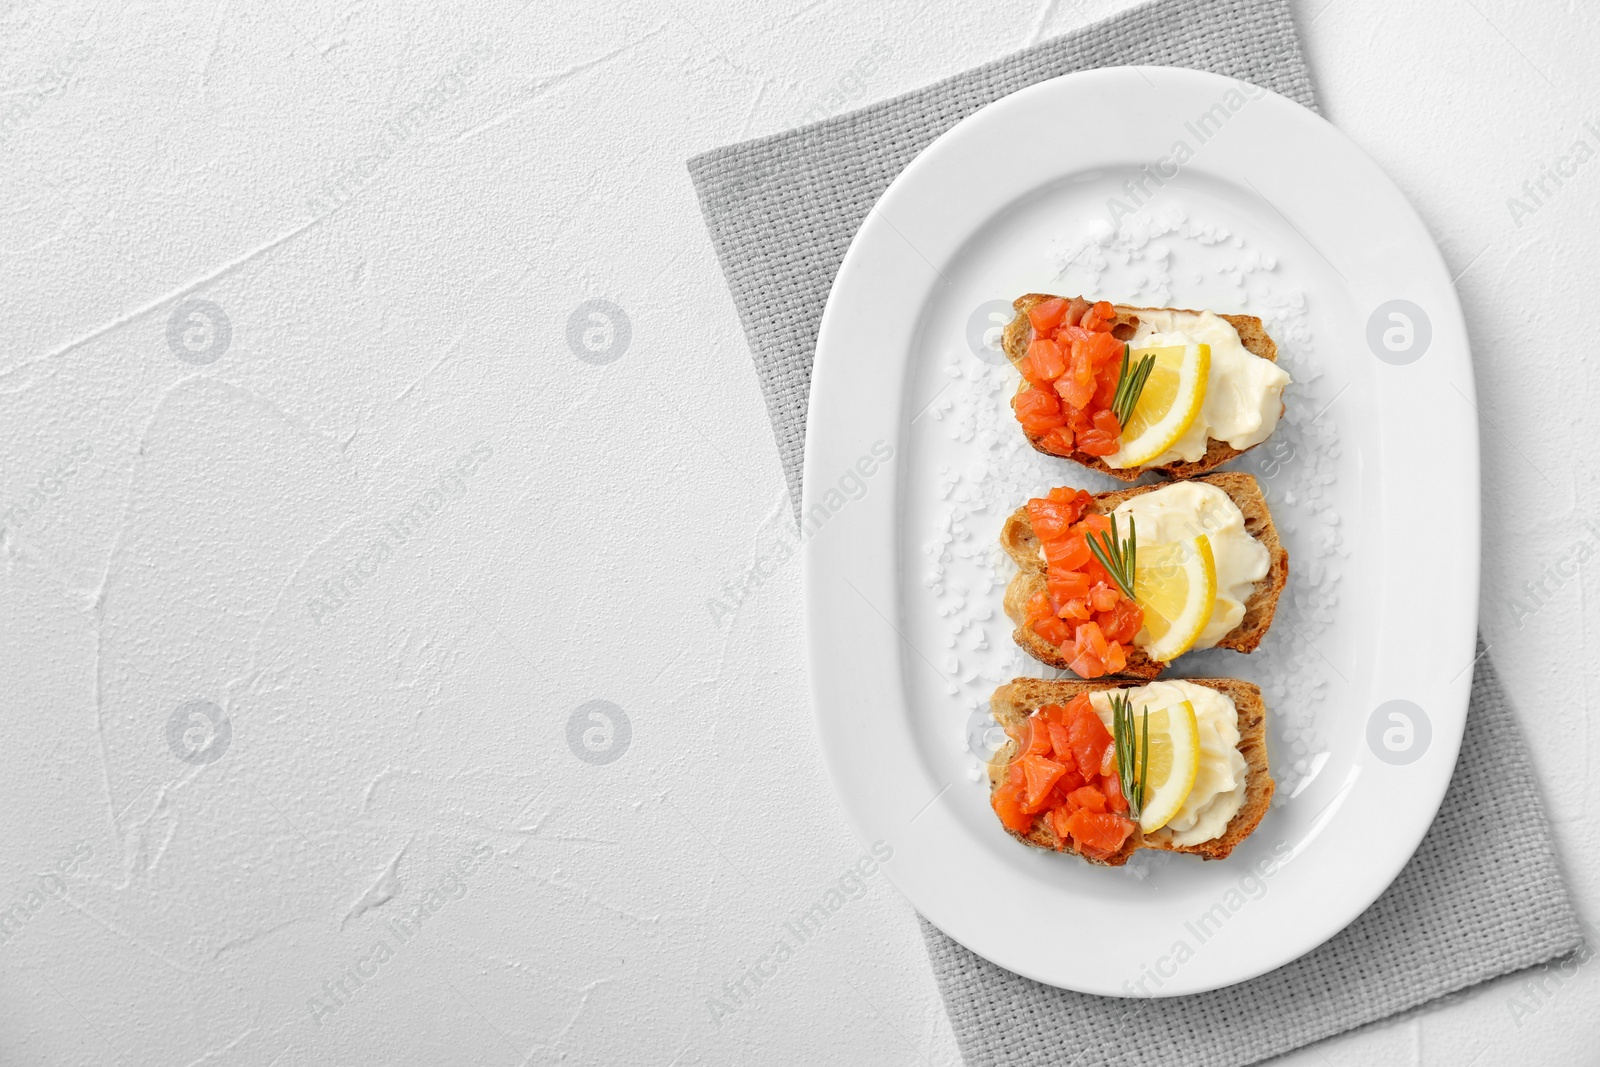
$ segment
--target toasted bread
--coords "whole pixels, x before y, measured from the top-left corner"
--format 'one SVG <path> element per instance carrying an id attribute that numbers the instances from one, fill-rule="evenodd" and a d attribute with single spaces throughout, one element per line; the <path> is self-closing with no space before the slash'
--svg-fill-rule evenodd
<path id="1" fill-rule="evenodd" d="M 1006 831 L 1027 845 L 1048 850 L 1069 852 L 1097 865 L 1122 866 L 1140 848 L 1194 854 L 1207 859 L 1223 859 L 1257 828 L 1269 805 L 1276 786 L 1269 772 L 1265 732 L 1265 708 L 1258 686 L 1236 679 L 1185 679 L 1215 690 L 1231 698 L 1237 711 L 1240 739 L 1237 746 L 1248 766 L 1245 801 L 1218 838 L 1188 846 L 1173 845 L 1171 832 L 1163 828 L 1146 835 L 1137 827 L 1117 853 L 1103 857 L 1079 852 L 1070 842 L 1059 839 L 1046 819 L 1038 819 L 1033 830 L 1026 834 Z M 1138 683 L 1101 680 L 1091 681 L 1020 678 L 997 689 L 991 700 L 991 710 L 1000 725 L 1015 730 L 1035 709 L 1047 704 L 1063 704 L 1082 693 L 1129 687 Z M 1010 738 L 988 763 L 991 792 L 1002 783 L 1019 746 Z"/>
<path id="2" fill-rule="evenodd" d="M 1227 493 L 1243 514 L 1245 529 L 1269 551 L 1269 572 L 1255 583 L 1240 623 L 1215 646 L 1248 654 L 1256 648 L 1269 627 L 1288 576 L 1288 553 L 1282 546 L 1260 487 L 1252 475 L 1240 472 L 1221 472 L 1192 480 L 1213 485 Z M 1035 593 L 1046 589 L 1046 566 L 1024 504 L 1005 521 L 1000 538 L 1001 545 L 1019 568 L 1007 588 L 1003 603 L 1007 615 L 1016 625 L 1013 640 L 1033 657 L 1051 666 L 1068 669 L 1070 661 L 1058 648 L 1043 639 L 1026 624 L 1027 603 Z M 1165 666 L 1135 647 L 1127 649 L 1126 666 L 1118 675 L 1149 680 L 1158 676 Z M 1092 511 L 1107 514 L 1132 497 L 1166 487 L 1166 482 L 1095 495 Z"/>
<path id="3" fill-rule="evenodd" d="M 1109 467 L 1102 458 L 1075 451 L 1065 458 L 1123 481 L 1132 482 L 1150 470 L 1174 479 L 1192 478 L 1210 471 L 1248 450 L 1236 449 L 1219 439 L 1208 439 L 1206 453 L 1196 462 L 1180 462 L 1120 469 Z M 1014 364 L 1024 356 L 1033 337 L 1028 311 L 1037 304 L 1054 297 L 1048 294 L 1030 293 L 1015 300 L 1016 315 L 1003 332 L 1003 351 Z M 1218 315 L 1235 328 L 1245 349 L 1254 355 L 1272 362 L 1277 360 L 1277 347 L 1259 317 L 1243 315 Z M 1124 341 L 1131 339 L 1139 324 L 1139 312 L 1175 310 L 1199 314 L 1191 309 L 1150 308 L 1115 305 L 1116 318 L 1112 328 L 1113 335 Z M 1028 435 L 1030 445 L 1045 455 L 1058 455 L 1041 447 L 1040 437 Z"/>

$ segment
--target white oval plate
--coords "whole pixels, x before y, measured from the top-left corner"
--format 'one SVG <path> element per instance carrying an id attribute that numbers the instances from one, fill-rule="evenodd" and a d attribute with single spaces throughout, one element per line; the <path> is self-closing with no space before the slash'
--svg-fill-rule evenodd
<path id="1" fill-rule="evenodd" d="M 839 271 L 819 333 L 805 461 L 804 584 L 812 696 L 825 760 L 857 833 L 894 849 L 885 869 L 914 907 L 957 941 L 997 964 L 1040 982 L 1106 996 L 1164 996 L 1209 990 L 1256 976 L 1306 953 L 1346 926 L 1388 886 L 1419 844 L 1445 792 L 1460 744 L 1474 659 L 1479 547 L 1476 409 L 1466 334 L 1451 278 L 1419 218 L 1377 166 L 1329 123 L 1290 101 L 1215 75 L 1173 68 L 1115 68 L 1072 75 L 1027 88 L 970 116 L 923 152 L 888 189 L 860 229 Z M 997 825 L 979 766 L 995 741 L 986 703 L 996 685 L 1017 675 L 1054 675 L 1015 649 L 1000 601 L 1011 568 L 994 543 L 1005 514 L 1052 485 L 1111 488 L 1090 471 L 1027 449 L 1006 403 L 1016 379 L 991 344 L 1007 302 L 1029 290 L 1262 315 L 1294 377 L 1285 419 L 1269 442 L 1231 464 L 1261 480 L 1290 553 L 1291 577 L 1273 627 L 1257 653 L 1202 652 L 1180 660 L 1176 674 L 1237 676 L 1262 684 L 1269 707 L 1269 749 L 1279 797 L 1255 834 L 1223 862 L 1144 852 L 1114 871 L 1017 844 Z"/>

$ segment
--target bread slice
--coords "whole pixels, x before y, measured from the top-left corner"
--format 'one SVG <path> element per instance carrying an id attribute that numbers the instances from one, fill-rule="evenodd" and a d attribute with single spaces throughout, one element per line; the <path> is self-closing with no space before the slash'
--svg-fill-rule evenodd
<path id="1" fill-rule="evenodd" d="M 1133 482 L 1149 470 L 1177 479 L 1191 478 L 1208 472 L 1249 450 L 1236 449 L 1221 440 L 1209 439 L 1206 452 L 1198 461 L 1120 469 L 1109 467 L 1102 458 L 1076 451 L 1066 458 L 1122 481 Z M 1054 297 L 1048 294 L 1029 293 L 1013 301 L 1017 314 L 1003 332 L 1003 350 L 1013 363 L 1023 358 L 1033 338 L 1033 330 L 1028 314 L 1032 307 Z M 1246 351 L 1276 363 L 1277 347 L 1259 317 L 1243 315 L 1218 315 L 1235 328 Z M 1139 324 L 1139 312 L 1170 310 L 1200 313 L 1191 309 L 1149 308 L 1113 305 L 1117 316 L 1111 332 L 1120 340 L 1131 340 Z M 1030 444 L 1038 451 L 1047 455 L 1057 455 L 1040 447 L 1040 438 L 1029 435 Z M 1090 302 L 1081 297 L 1066 299 L 1083 301 L 1086 305 Z"/>
<path id="2" fill-rule="evenodd" d="M 1213 485 L 1227 493 L 1243 514 L 1246 531 L 1267 547 L 1270 562 L 1267 574 L 1257 582 L 1245 604 L 1244 618 L 1216 646 L 1244 653 L 1254 651 L 1269 627 L 1288 576 L 1288 554 L 1281 544 L 1264 497 L 1254 476 L 1244 472 L 1220 472 L 1191 480 Z M 1046 566 L 1024 504 L 1005 521 L 1000 538 L 1001 545 L 1019 568 L 1007 588 L 1003 603 L 1007 615 L 1016 625 L 1013 636 L 1017 644 L 1042 663 L 1068 670 L 1070 660 L 1026 625 L 1027 603 L 1035 593 L 1046 589 Z M 1129 647 L 1121 676 L 1153 680 L 1166 665 L 1149 658 L 1141 649 Z M 1159 483 L 1096 495 L 1090 512 L 1108 514 L 1127 499 L 1165 487 L 1169 483 Z"/>
<path id="3" fill-rule="evenodd" d="M 1046 819 L 1039 819 L 1030 834 L 1020 834 L 1007 828 L 1007 832 L 1029 846 L 1071 853 L 1098 865 L 1121 866 L 1140 848 L 1200 855 L 1206 859 L 1223 859 L 1257 828 L 1269 805 L 1276 786 L 1269 771 L 1265 732 L 1265 708 L 1258 686 L 1236 679 L 1195 678 L 1186 680 L 1215 690 L 1231 698 L 1237 711 L 1240 739 L 1237 747 L 1248 765 L 1246 795 L 1242 805 L 1219 837 L 1190 846 L 1173 845 L 1171 831 L 1161 828 L 1147 835 L 1137 828 L 1117 853 L 1104 857 L 1080 853 L 1070 842 L 1059 839 Z M 1015 730 L 1036 709 L 1047 704 L 1064 704 L 1080 694 L 1129 687 L 1138 683 L 1099 680 L 1091 681 L 1020 678 L 997 689 L 991 700 L 991 709 L 999 725 Z M 992 791 L 1004 782 L 1010 762 L 1017 755 L 1017 741 L 1009 739 L 988 763 Z"/>

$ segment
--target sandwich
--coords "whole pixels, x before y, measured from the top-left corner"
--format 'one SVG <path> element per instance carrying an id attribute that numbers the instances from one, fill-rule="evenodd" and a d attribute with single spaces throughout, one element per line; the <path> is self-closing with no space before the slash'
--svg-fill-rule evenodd
<path id="1" fill-rule="evenodd" d="M 1288 575 L 1288 559 L 1257 481 L 1245 472 L 1222 472 L 1187 481 L 1142 486 L 1096 495 L 1067 486 L 1028 501 L 1005 521 L 999 541 L 1018 569 L 1005 591 L 1004 609 L 1015 626 L 1014 641 L 1034 658 L 1087 679 L 1113 675 L 1147 679 L 1157 677 L 1172 660 L 1193 649 L 1220 647 L 1244 653 L 1253 652 L 1270 626 Z"/>
<path id="2" fill-rule="evenodd" d="M 1291 378 L 1277 363 L 1277 347 L 1258 317 L 1181 309 L 1132 307 L 1036 293 L 1015 300 L 1016 316 L 1003 332 L 1003 350 L 1022 378 L 1011 405 L 1029 441 L 1040 452 L 1066 458 L 1130 483 L 1149 470 L 1177 479 L 1204 474 L 1267 439 L 1284 411 L 1282 393 Z"/>
<path id="3" fill-rule="evenodd" d="M 1020 678 L 996 690 L 990 708 L 1009 739 L 990 760 L 991 805 L 1007 833 L 1028 846 L 1074 854 L 1096 865 L 1121 866 L 1140 848 L 1192 854 L 1221 860 L 1257 828 L 1274 793 L 1265 744 L 1265 711 L 1258 686 L 1234 679 L 1160 680 L 1144 684 Z"/>

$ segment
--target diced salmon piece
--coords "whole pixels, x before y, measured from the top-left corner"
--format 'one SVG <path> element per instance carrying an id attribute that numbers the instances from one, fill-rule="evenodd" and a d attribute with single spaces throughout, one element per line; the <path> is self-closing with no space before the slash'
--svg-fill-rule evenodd
<path id="1" fill-rule="evenodd" d="M 1074 446 L 1076 450 L 1095 457 L 1103 457 L 1115 455 L 1121 446 L 1118 438 L 1098 431 L 1091 431 L 1080 435 L 1076 435 L 1074 439 Z"/>
<path id="2" fill-rule="evenodd" d="M 1064 537 L 1078 520 L 1081 509 L 1072 502 L 1063 503 L 1034 497 L 1025 506 L 1033 532 L 1042 541 Z"/>
<path id="3" fill-rule="evenodd" d="M 1041 337 L 1033 340 L 1026 351 L 1026 357 L 1031 363 L 1037 377 L 1046 381 L 1058 379 L 1066 372 L 1068 366 L 1060 347 L 1052 340 Z"/>
<path id="4" fill-rule="evenodd" d="M 1051 827 L 1059 839 L 1058 849 L 1064 848 L 1069 840 L 1069 822 L 1072 812 L 1064 807 L 1055 807 L 1050 810 L 1047 817 Z"/>
<path id="5" fill-rule="evenodd" d="M 1061 603 L 1056 614 L 1072 625 L 1076 622 L 1089 619 L 1092 615 L 1086 598 L 1079 597 L 1075 598 L 1069 598 Z M 1075 641 L 1075 650 L 1080 652 L 1083 650 L 1077 646 Z"/>
<path id="6" fill-rule="evenodd" d="M 1053 297 L 1035 305 L 1028 311 L 1030 322 L 1036 334 L 1043 336 L 1050 335 L 1060 324 L 1068 309 L 1068 303 L 1064 298 Z"/>
<path id="7" fill-rule="evenodd" d="M 1111 813 L 1098 813 L 1081 809 L 1068 818 L 1066 826 L 1069 834 L 1081 850 L 1103 856 L 1115 853 L 1122 846 L 1134 829 L 1134 824 L 1123 816 Z"/>
<path id="8" fill-rule="evenodd" d="M 1102 776 L 1100 780 L 1100 791 L 1105 795 L 1110 810 L 1119 813 L 1127 813 L 1129 806 L 1120 786 L 1120 779 L 1114 774 Z"/>
<path id="9" fill-rule="evenodd" d="M 1112 322 L 1117 318 L 1112 304 L 1106 301 L 1095 302 L 1085 313 L 1080 320 L 1080 325 L 1085 329 L 1109 334 Z"/>
<path id="10" fill-rule="evenodd" d="M 1019 421 L 1025 430 L 1032 435 L 1039 435 L 1067 425 L 1068 417 L 1062 408 L 1059 397 L 1050 389 L 1028 388 L 1018 392 L 1012 399 L 1012 405 Z"/>
<path id="11" fill-rule="evenodd" d="M 1072 792 L 1071 798 L 1076 807 L 1095 812 L 1103 812 L 1107 810 L 1108 799 L 1104 793 L 1093 785 L 1086 785 Z"/>
<path id="12" fill-rule="evenodd" d="M 1110 519 L 1104 515 L 1096 513 L 1084 516 L 1080 522 L 1082 529 L 1088 533 L 1095 533 L 1108 532 L 1112 529 Z"/>
<path id="13" fill-rule="evenodd" d="M 1050 644 L 1059 648 L 1072 639 L 1072 634 L 1070 626 L 1060 618 L 1053 616 L 1047 616 L 1031 621 L 1030 625 L 1034 632 Z"/>
<path id="14" fill-rule="evenodd" d="M 1057 568 L 1050 568 L 1047 572 L 1046 579 L 1047 593 L 1058 602 L 1074 599 L 1088 599 L 1091 593 L 1091 584 L 1089 576 L 1079 571 L 1062 571 Z"/>
<path id="15" fill-rule="evenodd" d="M 1111 744 L 1113 738 L 1085 697 L 1082 706 L 1075 701 L 1068 705 L 1068 712 L 1071 717 L 1067 725 L 1076 767 L 1088 771 L 1093 771 L 1101 766 L 1104 753 Z"/>
<path id="16" fill-rule="evenodd" d="M 1078 623 L 1075 629 L 1075 640 L 1080 653 L 1085 651 L 1090 652 L 1098 659 L 1103 661 L 1106 655 L 1107 643 L 1098 625 L 1092 621 Z"/>
<path id="17" fill-rule="evenodd" d="M 1066 487 L 1057 487 L 1050 490 L 1047 498 L 1058 503 L 1074 503 L 1078 508 L 1079 515 L 1093 503 L 1093 497 L 1085 490 Z"/>
<path id="18" fill-rule="evenodd" d="M 1020 740 L 1020 756 L 1039 756 L 1050 757 L 1053 752 L 1053 740 L 1049 730 L 1049 722 L 1032 716 L 1027 722 L 1024 735 Z"/>
<path id="19" fill-rule="evenodd" d="M 1102 676 L 1107 672 L 1104 662 L 1091 651 L 1084 651 L 1077 654 L 1069 663 L 1069 668 L 1081 678 L 1086 679 L 1094 679 Z"/>
<path id="20" fill-rule="evenodd" d="M 1062 765 L 1044 757 L 1032 754 L 1023 756 L 1017 763 L 1022 767 L 1024 776 L 1023 811 L 1032 814 L 1043 809 L 1055 784 L 1066 771 Z"/>
<path id="21" fill-rule="evenodd" d="M 1071 746 L 1070 734 L 1066 726 L 1062 723 L 1050 720 L 1039 720 L 1044 722 L 1051 744 L 1053 758 L 1069 769 L 1075 768 L 1076 764 L 1075 759 Z"/>
<path id="22" fill-rule="evenodd" d="M 1084 569 L 1085 565 L 1094 560 L 1093 554 L 1081 533 L 1074 532 L 1062 537 L 1040 542 L 1048 568 L 1064 572 Z"/>
<path id="23" fill-rule="evenodd" d="M 1125 352 L 1126 345 L 1107 332 L 1094 332 L 1087 340 L 1090 358 L 1098 372 L 1108 367 L 1120 377 L 1121 362 Z"/>
<path id="24" fill-rule="evenodd" d="M 1067 457 L 1071 455 L 1075 447 L 1075 439 L 1071 430 L 1064 426 L 1049 430 L 1040 440 L 1040 445 L 1045 451 L 1058 456 Z"/>
<path id="25" fill-rule="evenodd" d="M 1022 810 L 1022 788 L 1016 784 L 1008 782 L 998 787 L 991 795 L 991 806 L 1004 825 L 1015 832 L 1025 834 L 1032 830 L 1035 816 Z"/>

